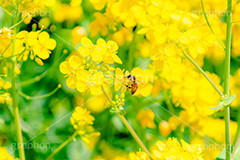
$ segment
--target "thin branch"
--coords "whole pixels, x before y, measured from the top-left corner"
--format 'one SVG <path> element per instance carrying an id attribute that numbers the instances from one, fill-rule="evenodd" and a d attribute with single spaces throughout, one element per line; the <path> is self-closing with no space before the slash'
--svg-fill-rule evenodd
<path id="1" fill-rule="evenodd" d="M 117 114 L 120 119 L 121 119 L 124 124 L 135 140 L 143 150 L 147 153 L 150 158 L 151 158 L 151 154 L 150 153 L 144 144 L 138 136 L 137 134 L 131 126 L 123 115 Z M 108 95 L 105 90 L 103 86 L 102 85 L 102 90 L 104 94 L 107 98 L 110 103 L 113 104 L 112 100 Z"/>
<path id="2" fill-rule="evenodd" d="M 60 83 L 55 89 L 47 94 L 43 95 L 37 96 L 32 97 L 24 93 L 20 90 L 18 90 L 18 94 L 25 98 L 25 99 L 30 100 L 35 100 L 44 99 L 51 96 L 52 95 L 58 91 L 61 87 Z"/>
<path id="3" fill-rule="evenodd" d="M 215 35 L 215 33 L 211 26 L 209 22 L 204 8 L 203 1 L 204 0 L 201 0 L 201 3 L 204 16 L 209 27 L 213 34 Z M 218 41 L 224 50 L 225 52 L 225 48 L 223 44 L 222 43 L 219 38 L 218 39 L 217 37 Z"/>
<path id="4" fill-rule="evenodd" d="M 217 92 L 223 99 L 224 97 L 224 95 L 218 88 L 214 83 L 203 70 L 189 55 L 183 50 L 181 48 L 178 44 L 176 44 L 177 46 L 182 52 L 187 59 L 195 66 L 198 70 L 207 80 Z"/>

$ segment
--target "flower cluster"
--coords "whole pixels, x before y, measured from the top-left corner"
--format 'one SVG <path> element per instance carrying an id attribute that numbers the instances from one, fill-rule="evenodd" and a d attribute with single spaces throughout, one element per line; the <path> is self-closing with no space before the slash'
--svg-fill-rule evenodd
<path id="1" fill-rule="evenodd" d="M 198 160 L 203 160 L 202 151 L 201 147 L 198 145 L 191 145 L 187 143 L 183 140 L 181 140 L 181 146 L 180 144 L 177 140 L 176 138 L 169 138 L 165 143 L 161 141 L 156 142 L 156 143 L 152 151 L 153 159 L 155 160 L 174 159 L 179 159 Z"/>
<path id="2" fill-rule="evenodd" d="M 12 34 L 14 31 L 6 27 L 5 27 L 1 29 L 0 30 L 0 39 L 13 39 L 14 37 Z"/>
<path id="3" fill-rule="evenodd" d="M 44 60 L 48 58 L 51 53 L 51 49 L 52 51 L 56 46 L 56 42 L 54 39 L 50 38 L 49 34 L 45 31 L 41 32 L 42 31 L 32 31 L 30 32 L 26 31 L 22 31 L 16 34 L 16 40 L 15 44 L 16 48 L 16 52 L 17 60 L 20 61 L 21 60 L 26 61 L 29 56 L 31 60 L 35 59 L 35 60 L 39 65 L 43 65 L 42 59 L 43 60 Z M 12 45 L 11 41 L 7 41 L 5 40 L 1 49 L 3 52 L 2 56 L 7 58 L 12 56 Z"/>
<path id="4" fill-rule="evenodd" d="M 21 60 L 26 61 L 28 57 L 29 56 L 31 60 L 35 59 L 35 60 L 38 64 L 43 65 L 42 59 L 44 60 L 50 57 L 51 51 L 52 50 L 56 47 L 56 42 L 54 39 L 50 38 L 49 34 L 45 31 L 42 32 L 38 31 L 33 31 L 29 32 L 25 31 L 21 31 L 15 36 L 17 37 L 16 44 L 18 51 L 17 49 L 17 54 L 19 54 L 18 60 L 23 59 Z"/>
<path id="5" fill-rule="evenodd" d="M 81 45 L 78 49 L 79 53 L 72 55 L 65 61 L 61 63 L 60 67 L 60 71 L 68 77 L 67 82 L 67 86 L 72 89 L 78 88 L 76 89 L 80 92 L 84 92 L 89 91 L 94 95 L 98 94 L 102 91 L 101 86 L 109 83 L 109 80 L 111 80 L 111 76 L 109 77 L 108 75 L 112 75 L 112 71 L 116 70 L 111 66 L 114 62 L 122 64 L 121 59 L 117 55 L 118 45 L 114 41 L 110 41 L 106 42 L 101 38 L 97 40 L 97 44 L 95 46 L 89 38 L 83 37 L 81 40 L 82 47 Z"/>
<path id="6" fill-rule="evenodd" d="M 130 153 L 129 156 L 130 160 L 150 160 L 149 155 L 148 157 L 147 153 L 139 151 L 139 152 L 134 153 Z"/>
<path id="7" fill-rule="evenodd" d="M 100 132 L 95 132 L 93 126 L 93 122 L 95 119 L 90 113 L 90 111 L 88 111 L 85 109 L 80 107 L 76 107 L 74 112 L 73 113 L 71 118 L 70 119 L 70 123 L 72 124 L 78 135 L 80 135 L 83 141 L 88 144 L 94 136 L 95 137 L 96 137 L 100 135 Z"/>

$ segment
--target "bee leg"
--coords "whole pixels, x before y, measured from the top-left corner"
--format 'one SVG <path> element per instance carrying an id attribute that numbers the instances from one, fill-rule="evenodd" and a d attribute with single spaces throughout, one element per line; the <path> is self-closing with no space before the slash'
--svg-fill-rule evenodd
<path id="1" fill-rule="evenodd" d="M 131 89 L 132 87 L 133 86 L 125 85 L 127 88 Z"/>

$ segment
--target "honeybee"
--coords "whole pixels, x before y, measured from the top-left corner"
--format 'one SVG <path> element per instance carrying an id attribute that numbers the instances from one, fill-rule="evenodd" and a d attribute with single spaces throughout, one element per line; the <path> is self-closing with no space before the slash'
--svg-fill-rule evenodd
<path id="1" fill-rule="evenodd" d="M 128 88 L 131 89 L 131 94 L 133 94 L 137 91 L 138 87 L 138 85 L 136 77 L 130 74 L 127 76 L 125 77 L 128 78 L 130 82 L 130 84 L 124 85 Z"/>

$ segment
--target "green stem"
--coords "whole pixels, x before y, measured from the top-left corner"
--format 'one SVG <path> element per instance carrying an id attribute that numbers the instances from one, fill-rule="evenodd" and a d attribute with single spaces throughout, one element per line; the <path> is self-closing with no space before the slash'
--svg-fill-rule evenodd
<path id="1" fill-rule="evenodd" d="M 224 73 L 224 95 L 227 97 L 229 97 L 230 93 L 229 89 L 230 73 L 230 64 L 231 46 L 231 39 L 232 21 L 232 0 L 228 0 L 227 17 L 227 21 L 226 40 L 226 52 L 225 56 Z M 231 146 L 230 127 L 230 106 L 226 106 L 225 109 L 224 113 L 225 113 L 225 132 L 226 150 L 226 160 L 231 160 Z"/>
<path id="2" fill-rule="evenodd" d="M 28 80 L 22 82 L 16 85 L 23 87 L 39 81 L 46 76 L 54 69 L 55 69 L 56 66 L 63 60 L 66 55 L 67 54 L 63 54 L 57 62 L 51 65 L 51 67 L 49 68 L 44 72 L 40 75 Z"/>
<path id="3" fill-rule="evenodd" d="M 163 95 L 165 98 L 166 103 L 169 110 L 169 111 L 175 115 L 175 111 L 170 99 L 169 95 L 168 95 L 167 91 L 163 91 L 163 93 L 162 91 Z"/>
<path id="4" fill-rule="evenodd" d="M 58 147 L 52 154 L 48 156 L 46 160 L 50 160 L 52 158 L 63 148 L 74 139 L 77 133 L 76 131 L 72 136 L 71 136 Z"/>
<path id="5" fill-rule="evenodd" d="M 32 97 L 28 95 L 27 95 L 20 90 L 18 90 L 18 94 L 25 98 L 25 99 L 30 100 L 35 100 L 44 99 L 48 97 L 49 97 L 55 93 L 60 89 L 58 88 L 62 88 L 61 87 L 60 83 L 54 90 L 44 95 L 36 96 Z"/>
<path id="6" fill-rule="evenodd" d="M 209 22 L 204 8 L 203 1 L 204 0 L 201 0 L 201 3 L 204 16 L 207 23 L 210 29 L 215 36 L 215 33 L 211 26 Z M 218 38 L 217 37 L 219 44 L 220 42 L 221 47 L 225 50 L 225 48 L 220 39 Z"/>
<path id="7" fill-rule="evenodd" d="M 203 70 L 189 55 L 184 51 L 180 48 L 181 47 L 177 45 L 182 51 L 182 52 L 187 59 L 195 66 L 198 70 L 207 80 L 212 86 L 221 97 L 224 98 L 224 95 L 223 94 L 214 83 Z"/>
<path id="8" fill-rule="evenodd" d="M 232 23 L 239 23 L 240 21 L 232 21 Z"/>
<path id="9" fill-rule="evenodd" d="M 120 119 L 121 119 L 124 124 L 135 140 L 143 150 L 147 153 L 150 158 L 151 158 L 151 154 L 150 153 L 146 147 L 137 134 L 131 126 L 123 115 L 117 114 Z M 104 94 L 110 103 L 113 104 L 112 100 L 108 95 L 102 85 L 102 90 Z"/>
<path id="10" fill-rule="evenodd" d="M 134 130 L 123 115 L 118 114 L 118 116 L 122 121 L 128 130 L 131 134 L 135 140 L 143 150 L 147 153 L 150 158 L 151 158 L 150 152 L 148 150 L 141 140 L 138 136 Z"/>
<path id="11" fill-rule="evenodd" d="M 17 26 L 25 20 L 28 16 L 28 15 L 20 21 L 9 28 L 10 29 L 11 29 Z"/>
<path id="12" fill-rule="evenodd" d="M 19 114 L 19 110 L 17 100 L 16 80 L 15 78 L 16 74 L 15 73 L 16 61 L 16 57 L 13 57 L 12 60 L 12 101 L 14 120 L 14 122 L 17 134 L 17 140 L 19 148 L 19 156 L 21 160 L 25 160 L 24 146 L 23 141 L 21 128 Z M 16 38 L 14 38 L 13 41 L 12 55 L 14 56 L 16 55 L 15 44 Z"/>

